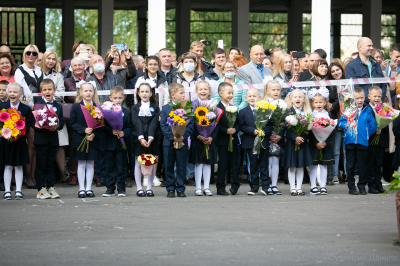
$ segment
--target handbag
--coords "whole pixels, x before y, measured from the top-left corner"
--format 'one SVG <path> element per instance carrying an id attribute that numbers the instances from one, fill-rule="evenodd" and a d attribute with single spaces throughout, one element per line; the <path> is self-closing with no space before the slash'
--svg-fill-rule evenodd
<path id="1" fill-rule="evenodd" d="M 63 130 L 59 130 L 58 133 L 59 146 L 65 146 L 69 145 L 69 143 L 68 132 L 67 127 L 65 122 L 64 125 L 62 129 Z"/>
<path id="2" fill-rule="evenodd" d="M 70 119 L 70 115 L 73 104 L 71 103 L 65 103 L 64 98 L 62 103 L 60 103 L 63 109 L 63 118 L 68 120 Z"/>

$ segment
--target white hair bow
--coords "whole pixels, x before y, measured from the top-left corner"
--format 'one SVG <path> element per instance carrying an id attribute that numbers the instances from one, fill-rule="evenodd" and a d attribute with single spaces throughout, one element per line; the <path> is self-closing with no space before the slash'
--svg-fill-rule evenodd
<path id="1" fill-rule="evenodd" d="M 309 99 L 313 100 L 313 98 L 314 98 L 316 94 L 320 94 L 324 99 L 325 97 L 325 99 L 329 97 L 329 90 L 325 87 L 320 87 L 319 89 L 313 88 L 308 91 L 308 95 Z"/>
<path id="2" fill-rule="evenodd" d="M 80 88 L 81 86 L 82 85 L 87 83 L 92 85 L 95 90 L 97 88 L 96 83 L 96 82 L 92 80 L 90 81 L 86 81 L 82 80 L 80 81 L 76 84 L 76 88 Z"/>
<path id="3" fill-rule="evenodd" d="M 157 84 L 151 80 L 149 79 L 145 79 L 141 77 L 141 79 L 140 77 L 136 83 L 135 88 L 137 89 L 139 88 L 141 84 L 145 83 L 149 84 L 151 88 L 156 88 L 157 86 Z"/>

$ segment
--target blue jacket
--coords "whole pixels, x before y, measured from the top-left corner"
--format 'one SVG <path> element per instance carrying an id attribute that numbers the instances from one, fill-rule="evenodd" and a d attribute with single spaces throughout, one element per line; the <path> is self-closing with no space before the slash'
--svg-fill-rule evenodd
<path id="1" fill-rule="evenodd" d="M 384 77 L 384 76 L 379 63 L 374 59 L 370 56 L 370 61 L 372 64 L 371 77 L 369 73 L 368 66 L 360 59 L 358 54 L 358 56 L 347 64 L 345 71 L 345 78 L 347 79 L 354 78 L 352 79 L 359 78 L 371 78 Z M 381 83 L 379 84 L 374 84 L 356 85 L 364 90 L 366 98 L 365 99 L 366 104 L 370 100 L 367 98 L 368 94 L 368 89 L 374 85 L 379 86 L 382 90 L 382 103 L 386 97 L 387 83 Z"/>
<path id="2" fill-rule="evenodd" d="M 339 121 L 339 127 L 345 131 L 344 141 L 344 145 L 353 144 L 359 144 L 368 147 L 369 145 L 369 138 L 377 131 L 377 126 L 372 109 L 368 106 L 364 104 L 360 117 L 356 116 L 357 126 L 356 130 L 357 134 L 348 130 L 347 126 L 347 122 L 346 117 L 342 116 Z"/>
<path id="3" fill-rule="evenodd" d="M 243 90 L 234 90 L 233 93 L 233 105 L 237 106 L 239 111 L 247 106 L 248 104 L 246 100 L 247 89 Z M 232 85 L 244 85 L 246 84 L 242 81 L 236 76 L 235 79 L 235 83 Z M 219 102 L 221 99 L 218 93 L 219 92 L 215 93 L 214 98 L 215 99 Z M 225 77 L 220 78 L 218 81 L 219 84 L 225 81 Z"/>

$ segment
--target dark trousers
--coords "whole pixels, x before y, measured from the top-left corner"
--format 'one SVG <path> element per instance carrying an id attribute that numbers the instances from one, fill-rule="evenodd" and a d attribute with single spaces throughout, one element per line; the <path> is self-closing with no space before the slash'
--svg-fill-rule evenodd
<path id="1" fill-rule="evenodd" d="M 252 190 L 258 190 L 259 188 L 259 179 L 261 176 L 262 184 L 262 188 L 264 188 L 268 189 L 270 184 L 269 169 L 268 170 L 269 160 L 269 150 L 267 149 L 260 149 L 260 154 L 258 155 L 254 155 L 252 151 L 252 149 L 246 149 L 246 151 L 248 155 L 250 163 L 250 186 Z"/>
<path id="2" fill-rule="evenodd" d="M 394 172 L 394 169 L 391 168 L 394 156 L 394 153 L 385 152 L 384 154 L 383 167 L 383 177 L 386 182 L 391 182 L 392 176 Z"/>
<path id="3" fill-rule="evenodd" d="M 185 146 L 180 149 L 175 149 L 171 146 L 164 146 L 163 149 L 164 157 L 164 161 L 166 176 L 166 191 L 174 191 L 185 192 L 185 186 L 184 186 L 186 178 L 186 167 L 188 155 L 188 148 L 186 143 Z M 175 173 L 174 168 L 176 162 L 176 186 L 175 183 Z"/>
<path id="4" fill-rule="evenodd" d="M 49 145 L 35 145 L 36 151 L 36 167 L 35 174 L 36 184 L 38 191 L 42 189 L 47 183 L 47 188 L 54 187 L 55 181 L 54 172 L 55 160 L 58 146 L 56 147 Z"/>
<path id="5" fill-rule="evenodd" d="M 77 173 L 78 161 L 72 158 L 73 151 L 73 147 L 72 143 L 73 143 L 74 130 L 67 124 L 67 128 L 68 132 L 69 140 L 70 145 L 69 146 L 70 151 L 69 160 L 69 165 L 70 179 L 76 179 L 77 181 Z"/>
<path id="6" fill-rule="evenodd" d="M 131 171 L 132 175 L 134 175 L 135 163 L 134 148 L 133 135 L 130 135 L 129 138 L 129 150 L 128 148 L 129 162 L 128 169 L 130 169 L 130 173 Z"/>
<path id="7" fill-rule="evenodd" d="M 385 151 L 385 148 L 380 146 L 381 145 L 370 145 L 368 148 L 368 162 L 367 166 L 368 186 L 370 188 L 376 188 L 374 189 L 382 188 L 382 184 L 381 180 L 383 175 L 381 169 L 383 164 L 383 160 Z"/>
<path id="8" fill-rule="evenodd" d="M 367 172 L 368 150 L 363 148 L 357 147 L 358 145 L 351 144 L 352 148 L 348 149 L 346 144 L 346 168 L 347 174 L 348 188 L 351 189 L 355 188 L 355 180 L 354 176 L 355 174 L 356 162 L 358 165 L 359 181 L 357 185 L 358 189 L 365 189 L 366 184 L 368 179 Z"/>
<path id="9" fill-rule="evenodd" d="M 229 168 L 231 171 L 232 180 L 231 189 L 237 189 L 240 187 L 239 176 L 238 154 L 239 150 L 237 145 L 233 145 L 233 152 L 228 152 L 228 145 L 218 146 L 218 155 L 219 159 L 218 164 L 217 181 L 216 186 L 218 191 L 226 189 L 225 176 Z"/>
<path id="10" fill-rule="evenodd" d="M 99 160 L 96 160 L 96 176 L 100 179 L 106 180 L 107 170 L 107 169 L 106 154 L 104 149 L 105 143 L 105 137 L 104 132 L 101 136 L 100 134 L 100 148 L 99 153 L 100 151 L 100 156 Z"/>
<path id="11" fill-rule="evenodd" d="M 116 187 L 115 184 L 118 180 L 117 189 L 119 191 L 125 191 L 125 182 L 127 174 L 127 150 L 115 150 L 113 151 L 105 151 L 106 157 L 107 163 L 106 161 L 107 166 L 106 185 L 107 189 L 115 190 Z"/>

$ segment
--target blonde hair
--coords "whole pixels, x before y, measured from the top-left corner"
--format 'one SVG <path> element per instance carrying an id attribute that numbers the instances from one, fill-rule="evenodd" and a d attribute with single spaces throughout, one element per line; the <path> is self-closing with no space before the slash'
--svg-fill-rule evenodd
<path id="1" fill-rule="evenodd" d="M 314 96 L 314 98 L 311 100 L 310 98 L 310 104 L 313 109 L 315 109 L 314 105 L 314 101 L 315 97 L 321 97 L 324 99 L 326 104 L 325 104 L 324 108 L 327 112 L 328 111 L 327 107 L 329 102 L 329 97 L 326 98 L 319 93 L 316 93 Z"/>
<path id="2" fill-rule="evenodd" d="M 171 83 L 168 88 L 170 96 L 171 96 L 172 93 L 175 93 L 180 89 L 185 87 L 181 84 L 177 83 Z"/>
<path id="3" fill-rule="evenodd" d="M 237 65 L 234 61 L 230 60 L 226 60 L 221 66 L 221 74 L 225 74 L 225 71 L 224 70 L 227 63 L 231 63 L 233 66 L 235 70 L 239 67 Z M 237 77 L 237 74 L 235 74 L 235 77 Z"/>
<path id="4" fill-rule="evenodd" d="M 284 70 L 283 70 L 285 58 L 288 57 L 289 57 L 292 62 L 290 55 L 286 54 L 281 54 L 276 60 L 276 65 L 274 65 L 274 68 L 273 77 L 277 76 L 279 74 L 284 81 L 285 75 Z M 294 72 L 293 61 L 290 73 L 291 71 L 291 76 L 293 76 Z"/>
<path id="5" fill-rule="evenodd" d="M 12 87 L 17 87 L 20 92 L 24 95 L 24 91 L 22 86 L 18 83 L 16 82 L 12 82 L 14 83 L 10 83 L 7 88 L 7 93 L 8 95 L 8 90 Z"/>
<path id="6" fill-rule="evenodd" d="M 55 55 L 56 63 L 57 61 L 58 63 L 58 58 L 57 54 L 54 50 L 50 49 L 48 49 L 43 55 L 42 59 L 39 65 L 39 67 L 40 67 L 42 71 L 44 71 L 45 63 L 46 58 L 50 55 L 53 54 Z M 53 66 L 53 68 L 52 69 L 56 71 L 57 71 L 57 63 Z"/>
<path id="7" fill-rule="evenodd" d="M 94 90 L 94 94 L 92 100 L 94 103 L 99 104 L 99 98 L 97 93 L 97 89 L 93 87 L 93 85 L 87 82 L 82 84 L 81 84 L 80 88 L 77 88 L 77 94 L 75 102 L 78 103 L 80 103 L 83 99 L 82 95 L 81 94 L 81 90 L 83 86 L 90 85 Z"/>
<path id="8" fill-rule="evenodd" d="M 268 89 L 269 89 L 273 86 L 275 86 L 273 85 L 279 86 L 280 90 L 281 88 L 281 86 L 279 82 L 275 80 L 273 80 L 269 81 L 265 86 L 264 89 L 264 93 L 263 93 L 264 95 L 263 100 L 268 100 L 269 96 L 268 93 Z"/>
<path id="9" fill-rule="evenodd" d="M 39 50 L 37 46 L 33 44 L 28 44 L 25 48 L 23 53 L 22 60 L 23 61 L 24 61 L 26 54 L 27 50 L 28 52 L 30 48 L 33 47 L 37 53 L 38 55 L 36 56 L 39 56 Z"/>
<path id="10" fill-rule="evenodd" d="M 303 106 L 303 110 L 306 116 L 312 113 L 312 110 L 310 105 L 310 101 L 307 95 L 307 93 L 304 93 L 303 90 L 299 89 L 294 89 L 291 93 L 287 95 L 285 100 L 287 104 L 287 108 L 290 109 L 293 105 L 293 103 L 291 101 L 291 96 L 292 96 L 294 92 L 301 92 L 304 98 L 304 102 L 302 108 Z"/>
<path id="11" fill-rule="evenodd" d="M 210 94 L 208 98 L 212 97 L 211 96 L 211 87 L 209 83 L 207 81 L 203 80 L 201 81 L 200 81 L 196 84 L 195 89 L 196 93 L 198 91 L 198 87 L 202 84 L 206 84 L 208 88 Z"/>
<path id="12" fill-rule="evenodd" d="M 202 42 L 198 41 L 193 41 L 195 42 L 192 42 L 190 46 L 190 50 L 196 47 L 200 47 L 199 46 L 204 48 L 205 46 Z"/>
<path id="13" fill-rule="evenodd" d="M 112 96 L 113 94 L 122 93 L 124 95 L 125 95 L 124 92 L 124 91 L 123 87 L 119 86 L 117 86 L 113 87 L 110 91 L 110 95 Z"/>

